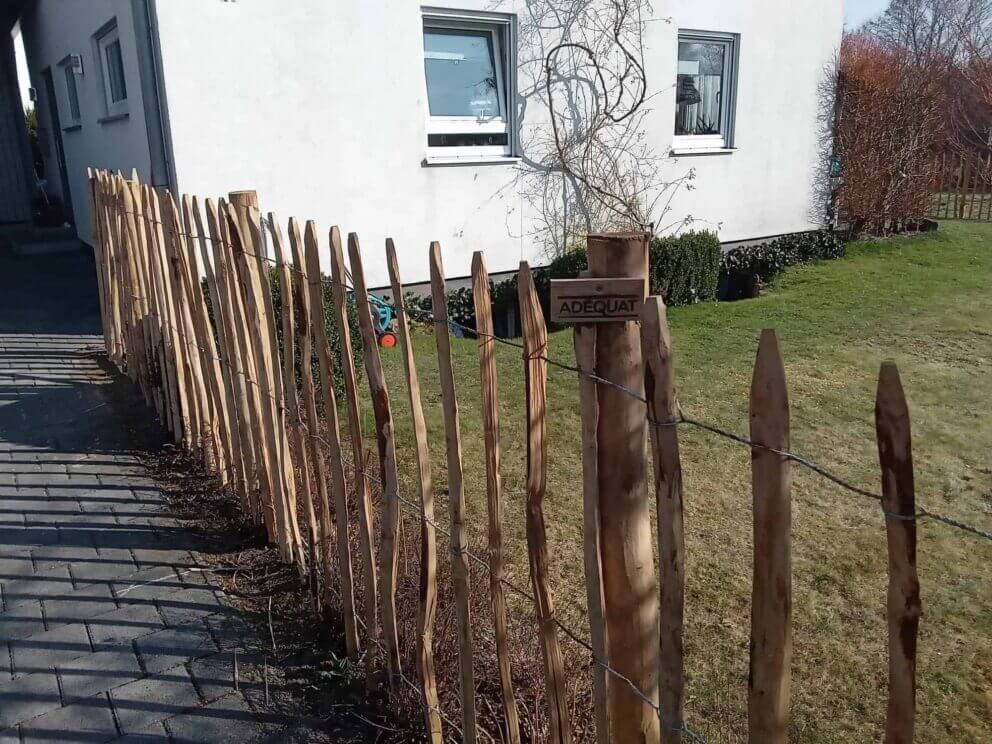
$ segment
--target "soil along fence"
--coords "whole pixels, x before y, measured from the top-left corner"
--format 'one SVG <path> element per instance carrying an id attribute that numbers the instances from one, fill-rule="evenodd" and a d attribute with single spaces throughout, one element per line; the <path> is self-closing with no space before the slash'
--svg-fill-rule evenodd
<path id="1" fill-rule="evenodd" d="M 646 235 L 589 236 L 589 276 L 568 291 L 607 292 L 610 286 L 642 287 L 635 303 L 614 303 L 627 317 L 584 318 L 575 328 L 576 364 L 548 358 L 546 325 L 529 266 L 521 263 L 519 291 L 523 344 L 493 336 L 485 258 L 477 253 L 472 265 L 485 438 L 488 557 L 472 554 L 466 540 L 466 500 L 484 497 L 463 488 L 460 422 L 452 360 L 441 246 L 434 242 L 427 253 L 436 314 L 408 312 L 392 240 L 386 246 L 407 389 L 402 404 L 387 388 L 368 304 L 358 235 L 348 236 L 349 272 L 339 229 L 329 232 L 330 278 L 320 275 L 320 236 L 314 223 L 289 220 L 285 237 L 275 214 L 262 218 L 250 191 L 215 201 L 173 196 L 117 174 L 93 171 L 91 178 L 99 284 L 107 355 L 133 380 L 178 443 L 205 463 L 311 587 L 315 604 L 340 623 L 348 656 L 366 665 L 368 683 L 398 697 L 415 693 L 429 741 L 673 742 L 702 741 L 684 718 L 683 621 L 685 555 L 678 427 L 694 426 L 751 449 L 754 543 L 748 716 L 751 742 L 786 742 L 790 716 L 791 608 L 791 468 L 804 466 L 850 491 L 879 502 L 888 538 L 889 697 L 886 741 L 913 740 L 916 645 L 920 601 L 916 564 L 916 522 L 927 517 L 991 540 L 992 535 L 915 506 L 908 409 L 895 365 L 883 364 L 878 383 L 876 421 L 882 494 L 854 487 L 789 450 L 789 405 L 782 359 L 774 330 L 761 334 L 750 397 L 751 435 L 739 436 L 686 416 L 676 401 L 671 340 L 662 299 L 643 296 L 647 267 Z M 564 625 L 556 615 L 544 508 L 547 468 L 547 366 L 567 368 L 579 376 L 582 414 L 585 571 L 589 636 Z M 499 386 L 492 350 L 497 342 L 522 349 L 526 400 L 527 439 L 526 532 L 532 587 L 521 587 L 505 578 L 500 453 Z M 447 459 L 447 517 L 438 514 L 418 375 L 410 340 L 411 319 L 433 322 L 440 375 Z M 507 634 L 508 606 L 533 610 L 543 675 L 524 688 Z M 417 468 L 417 491 L 400 492 L 393 418 L 396 404 L 410 406 Z M 362 439 L 361 397 L 350 344 L 360 344 L 373 413 L 378 468 Z M 328 345 L 322 284 L 330 281 L 343 352 L 337 364 Z M 435 619 L 442 594 L 455 607 L 451 647 L 436 644 Z M 588 726 L 578 731 L 571 690 L 577 674 L 589 676 Z M 417 588 L 416 627 L 401 622 L 408 607 L 396 597 L 408 578 Z M 356 292 L 361 338 L 349 336 L 347 293 Z M 651 537 L 647 436 L 653 465 L 657 534 Z M 578 670 L 562 661 L 565 642 L 589 655 Z M 470 567 L 487 574 L 481 613 Z M 279 278 L 279 329 L 268 264 L 273 263 Z M 411 576 L 402 546 L 413 540 L 418 556 Z M 458 694 L 439 697 L 438 679 L 453 679 Z M 420 526 L 417 535 L 403 537 L 403 515 Z M 345 413 L 333 393 L 341 377 Z M 313 374 L 313 356 L 318 360 L 319 397 Z M 439 552 L 438 532 L 450 547 Z"/>
<path id="2" fill-rule="evenodd" d="M 983 221 L 992 221 L 992 153 L 985 155 L 970 153 L 966 155 L 958 153 L 946 153 L 937 159 L 936 168 L 936 180 L 929 216 L 935 218 Z"/>

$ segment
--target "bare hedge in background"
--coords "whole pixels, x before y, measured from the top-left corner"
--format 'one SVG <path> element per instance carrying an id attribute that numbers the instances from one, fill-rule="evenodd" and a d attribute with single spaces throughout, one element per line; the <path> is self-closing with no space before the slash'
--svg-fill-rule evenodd
<path id="1" fill-rule="evenodd" d="M 845 37 L 837 67 L 834 147 L 840 176 L 835 186 L 836 212 L 852 233 L 870 232 L 883 235 L 903 228 L 927 215 L 935 176 L 935 154 L 941 150 L 945 141 L 944 112 L 946 105 L 943 68 L 920 64 L 905 47 L 867 34 L 852 34 Z"/>

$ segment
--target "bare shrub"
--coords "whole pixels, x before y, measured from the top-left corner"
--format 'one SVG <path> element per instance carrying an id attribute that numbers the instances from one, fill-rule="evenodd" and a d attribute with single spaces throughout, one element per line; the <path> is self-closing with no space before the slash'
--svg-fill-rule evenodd
<path id="1" fill-rule="evenodd" d="M 853 233 L 868 231 L 878 234 L 886 234 L 926 215 L 936 174 L 935 155 L 943 146 L 945 101 L 942 70 L 917 64 L 912 54 L 905 48 L 866 34 L 851 34 L 843 40 L 836 80 L 837 101 L 834 148 L 842 171 L 837 191 L 837 212 Z"/>

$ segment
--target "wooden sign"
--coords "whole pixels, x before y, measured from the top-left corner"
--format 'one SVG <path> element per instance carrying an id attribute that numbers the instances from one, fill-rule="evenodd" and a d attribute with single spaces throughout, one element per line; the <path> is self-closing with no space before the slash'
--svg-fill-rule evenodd
<path id="1" fill-rule="evenodd" d="M 551 318 L 553 322 L 563 324 L 614 322 L 639 319 L 646 292 L 646 280 L 639 278 L 585 278 L 551 280 Z"/>

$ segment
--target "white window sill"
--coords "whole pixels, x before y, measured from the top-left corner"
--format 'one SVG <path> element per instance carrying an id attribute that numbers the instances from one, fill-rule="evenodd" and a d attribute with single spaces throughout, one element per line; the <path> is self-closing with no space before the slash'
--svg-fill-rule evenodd
<path id="1" fill-rule="evenodd" d="M 731 147 L 673 147 L 669 154 L 674 157 L 680 157 L 702 155 L 727 155 L 732 154 L 737 151 L 737 148 Z"/>
<path id="2" fill-rule="evenodd" d="M 420 164 L 424 167 L 475 165 L 511 165 L 520 163 L 523 158 L 515 156 L 426 156 Z"/>

